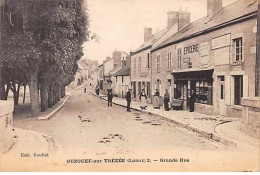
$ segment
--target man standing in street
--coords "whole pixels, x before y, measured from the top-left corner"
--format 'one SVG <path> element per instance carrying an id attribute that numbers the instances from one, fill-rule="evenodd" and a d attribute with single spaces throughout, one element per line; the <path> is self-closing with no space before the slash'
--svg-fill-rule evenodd
<path id="1" fill-rule="evenodd" d="M 113 98 L 112 89 L 109 89 L 108 92 L 108 107 L 112 107 L 112 100 Z"/>
<path id="2" fill-rule="evenodd" d="M 131 89 L 128 89 L 128 91 L 125 97 L 127 102 L 127 111 L 130 112 L 130 108 L 131 98 Z"/>
<path id="3" fill-rule="evenodd" d="M 164 107 L 165 111 L 169 111 L 169 104 L 168 104 L 170 100 L 169 98 L 169 94 L 167 89 L 165 90 L 164 99 Z"/>
<path id="4" fill-rule="evenodd" d="M 196 95 L 194 91 L 195 90 L 191 90 L 190 101 L 189 99 L 190 103 L 190 111 L 188 112 L 193 112 L 194 110 L 194 105 L 196 101 Z"/>

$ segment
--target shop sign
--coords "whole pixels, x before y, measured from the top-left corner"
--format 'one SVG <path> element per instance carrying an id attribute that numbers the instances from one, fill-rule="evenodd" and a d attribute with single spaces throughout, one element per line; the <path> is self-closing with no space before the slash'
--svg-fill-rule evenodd
<path id="1" fill-rule="evenodd" d="M 209 42 L 202 42 L 204 43 L 200 43 L 199 47 L 200 45 L 200 55 L 201 57 L 206 56 L 210 55 L 209 54 Z"/>
<path id="2" fill-rule="evenodd" d="M 198 44 L 194 45 L 188 47 L 184 47 L 184 55 L 187 54 L 191 53 L 198 52 Z"/>
<path id="3" fill-rule="evenodd" d="M 252 54 L 256 54 L 256 46 L 252 46 L 254 47 L 250 47 L 250 53 Z"/>
<path id="4" fill-rule="evenodd" d="M 212 49 L 216 49 L 228 46 L 230 46 L 231 42 L 231 35 L 229 34 L 228 34 L 212 39 Z"/>

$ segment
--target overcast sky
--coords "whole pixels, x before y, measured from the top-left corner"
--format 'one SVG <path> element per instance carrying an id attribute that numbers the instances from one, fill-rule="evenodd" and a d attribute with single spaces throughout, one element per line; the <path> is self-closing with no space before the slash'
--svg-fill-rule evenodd
<path id="1" fill-rule="evenodd" d="M 107 56 L 111 57 L 114 50 L 124 51 L 128 53 L 132 50 L 134 50 L 140 46 L 143 42 L 144 34 L 144 27 L 152 27 L 152 32 L 154 33 L 167 27 L 167 11 L 178 11 L 182 6 L 182 10 L 188 9 L 191 13 L 191 22 L 196 20 L 204 16 L 206 16 L 207 0 L 87 0 L 87 4 L 90 22 L 90 31 L 97 34 L 100 38 L 99 42 L 94 41 L 96 40 L 89 41 L 84 44 L 84 58 L 95 60 L 98 60 L 100 64 Z M 238 0 L 223 0 L 223 7 L 232 3 Z"/>

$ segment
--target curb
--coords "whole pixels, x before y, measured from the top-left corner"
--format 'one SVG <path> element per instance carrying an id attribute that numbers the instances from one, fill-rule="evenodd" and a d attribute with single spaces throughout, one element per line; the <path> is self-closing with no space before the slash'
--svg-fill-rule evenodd
<path id="1" fill-rule="evenodd" d="M 156 114 L 149 112 L 134 108 L 131 107 L 130 109 L 143 113 L 153 116 L 157 117 L 168 122 L 173 123 L 178 126 L 186 129 L 193 132 L 197 133 L 201 135 L 205 138 L 219 142 L 225 145 L 230 146 L 236 148 L 237 146 L 238 145 L 234 142 L 221 137 L 215 134 L 200 130 L 194 127 L 190 126 L 187 125 L 172 119 L 170 119 L 164 116 L 157 114 Z M 101 96 L 99 96 L 95 94 L 92 92 L 90 92 L 91 94 L 104 100 L 107 101 L 107 99 L 106 99 Z M 114 102 L 111 102 L 114 104 L 122 107 L 126 107 L 126 105 L 119 104 Z"/>
<path id="2" fill-rule="evenodd" d="M 25 129 L 19 128 L 13 128 L 15 133 L 14 134 L 14 135 L 18 135 L 18 139 L 20 139 L 21 138 L 18 133 L 22 132 L 27 133 L 37 138 L 40 142 L 43 148 L 47 149 L 49 153 L 53 152 L 57 152 L 55 151 L 60 150 L 61 146 L 59 144 L 56 139 L 55 139 L 50 136 L 43 133 L 32 130 Z M 19 141 L 15 140 L 14 143 L 13 147 L 9 149 L 6 153 L 8 154 L 8 153 L 12 152 L 12 149 L 18 145 Z M 52 144 L 52 145 L 50 144 L 51 142 Z"/>
<path id="3" fill-rule="evenodd" d="M 39 117 L 38 120 L 45 120 L 49 119 L 55 115 L 64 105 L 67 101 L 70 96 L 71 95 L 68 95 L 62 104 L 57 108 L 49 114 L 47 116 L 43 117 Z"/>

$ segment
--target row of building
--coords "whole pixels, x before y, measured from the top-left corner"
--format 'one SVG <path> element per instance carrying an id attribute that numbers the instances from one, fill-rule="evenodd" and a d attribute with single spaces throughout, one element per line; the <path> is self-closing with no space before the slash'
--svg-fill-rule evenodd
<path id="1" fill-rule="evenodd" d="M 213 115 L 220 115 L 242 117 L 243 111 L 243 105 L 246 105 L 246 99 L 253 99 L 253 103 L 259 105 L 259 63 L 259 58 L 257 55 L 257 47 L 256 42 L 257 34 L 258 4 L 257 0 L 240 0 L 226 7 L 222 7 L 222 0 L 207 0 L 207 16 L 190 23 L 190 14 L 187 10 L 171 11 L 167 12 L 167 28 L 153 34 L 151 28 L 144 28 L 144 43 L 136 50 L 128 54 L 123 52 L 117 51 L 113 52 L 113 58 L 108 58 L 99 66 L 98 73 L 98 84 L 102 91 L 112 87 L 114 94 L 123 97 L 129 87 L 132 89 L 132 99 L 139 101 L 138 95 L 144 88 L 148 98 L 148 102 L 152 103 L 155 90 L 159 90 L 162 104 L 163 96 L 165 89 L 168 89 L 170 96 L 170 100 L 173 105 L 183 105 L 184 110 L 190 107 L 187 100 L 192 89 L 196 92 L 196 98 L 195 111 L 202 113 Z M 259 108 L 251 106 L 247 106 L 253 117 L 252 119 L 247 118 L 247 122 L 252 122 L 254 126 L 260 126 Z"/>

